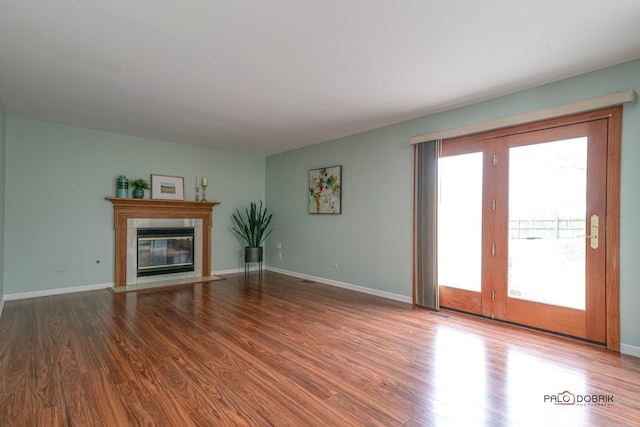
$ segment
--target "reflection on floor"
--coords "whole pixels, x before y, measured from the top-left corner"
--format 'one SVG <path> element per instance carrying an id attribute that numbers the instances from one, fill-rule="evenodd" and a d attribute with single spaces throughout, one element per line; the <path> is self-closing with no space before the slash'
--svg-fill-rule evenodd
<path id="1" fill-rule="evenodd" d="M 130 425 L 198 426 L 202 425 L 351 426 L 539 426 L 640 425 L 640 359 L 606 351 L 600 347 L 492 321 L 451 313 L 446 318 L 408 304 L 266 271 L 261 283 L 254 277 L 245 282 L 243 273 L 225 276 L 226 280 L 115 295 L 105 290 L 6 302 L 0 325 L 0 426 Z"/>

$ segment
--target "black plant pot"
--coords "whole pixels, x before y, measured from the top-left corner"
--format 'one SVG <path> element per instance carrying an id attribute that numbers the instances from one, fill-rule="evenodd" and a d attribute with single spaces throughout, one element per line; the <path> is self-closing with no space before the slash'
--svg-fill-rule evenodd
<path id="1" fill-rule="evenodd" d="M 245 247 L 245 262 L 262 262 L 263 260 L 263 247 Z"/>

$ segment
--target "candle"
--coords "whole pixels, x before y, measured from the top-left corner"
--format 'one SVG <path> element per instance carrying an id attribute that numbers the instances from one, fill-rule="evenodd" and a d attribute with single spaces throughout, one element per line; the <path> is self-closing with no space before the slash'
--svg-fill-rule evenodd
<path id="1" fill-rule="evenodd" d="M 199 187 L 199 181 L 197 175 L 196 177 L 196 189 L 200 188 Z"/>
<path id="2" fill-rule="evenodd" d="M 208 185 L 208 181 L 206 177 L 202 178 L 202 184 L 203 186 L 207 186 Z"/>

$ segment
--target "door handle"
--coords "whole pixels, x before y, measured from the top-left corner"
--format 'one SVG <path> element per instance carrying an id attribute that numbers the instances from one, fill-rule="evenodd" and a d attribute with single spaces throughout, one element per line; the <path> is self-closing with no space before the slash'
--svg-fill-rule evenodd
<path id="1" fill-rule="evenodd" d="M 590 245 L 592 249 L 597 249 L 599 245 L 599 216 L 594 214 L 590 218 L 590 235 L 584 237 L 590 238 Z"/>

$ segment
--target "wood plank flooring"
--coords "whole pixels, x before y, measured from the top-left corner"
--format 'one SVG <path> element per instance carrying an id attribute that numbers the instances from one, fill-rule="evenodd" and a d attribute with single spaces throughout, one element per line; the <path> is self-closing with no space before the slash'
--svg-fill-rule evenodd
<path id="1" fill-rule="evenodd" d="M 106 290 L 6 302 L 0 323 L 0 426 L 413 426 L 476 425 L 569 426 L 640 425 L 640 359 L 616 354 L 594 346 L 491 321 L 450 313 L 448 318 L 411 305 L 265 271 L 262 286 L 252 280 L 246 285 L 242 274 L 226 276 L 226 280 L 184 287 L 114 295 Z"/>

